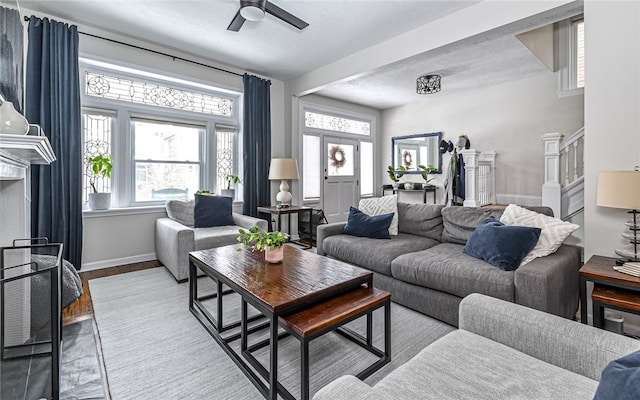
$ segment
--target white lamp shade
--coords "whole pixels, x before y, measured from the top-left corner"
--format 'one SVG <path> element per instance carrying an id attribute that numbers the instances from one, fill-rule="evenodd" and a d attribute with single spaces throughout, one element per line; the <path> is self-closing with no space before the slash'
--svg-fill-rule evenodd
<path id="1" fill-rule="evenodd" d="M 280 180 L 295 179 L 299 179 L 298 170 L 297 159 L 273 158 L 271 161 L 268 180 Z"/>
<path id="2" fill-rule="evenodd" d="M 597 191 L 597 205 L 600 206 L 633 210 L 640 210 L 640 171 L 603 171 L 598 174 Z"/>

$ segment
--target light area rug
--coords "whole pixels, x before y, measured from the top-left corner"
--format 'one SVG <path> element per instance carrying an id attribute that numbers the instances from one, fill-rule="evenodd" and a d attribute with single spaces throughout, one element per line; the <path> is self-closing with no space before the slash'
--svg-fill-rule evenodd
<path id="1" fill-rule="evenodd" d="M 95 316 L 101 341 L 109 388 L 112 400 L 263 399 L 260 393 L 188 310 L 188 284 L 178 284 L 163 267 L 89 280 Z M 394 369 L 408 360 L 426 346 L 454 329 L 448 325 L 396 304 L 392 302 L 392 362 L 364 381 L 372 386 Z M 334 379 L 346 374 L 356 374 L 375 360 L 374 356 L 335 333 L 329 333 L 310 342 L 311 395 Z M 296 398 L 300 398 L 299 343 L 295 338 L 289 337 L 279 341 L 279 378 L 283 384 Z M 226 323 L 239 317 L 239 298 L 234 294 L 224 297 Z M 379 348 L 383 347 L 383 310 L 374 312 L 374 342 Z M 208 278 L 199 278 L 200 295 L 212 291 Z M 255 351 L 255 357 L 267 366 L 268 360 L 268 348 Z M 349 324 L 352 329 L 364 332 L 364 317 Z M 260 339 L 257 335 L 251 337 L 250 344 Z M 209 308 L 215 311 L 215 300 L 212 300 Z"/>

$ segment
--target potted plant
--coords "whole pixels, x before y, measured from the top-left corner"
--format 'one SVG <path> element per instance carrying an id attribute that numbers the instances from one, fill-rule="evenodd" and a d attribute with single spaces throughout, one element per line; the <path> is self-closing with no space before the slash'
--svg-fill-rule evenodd
<path id="1" fill-rule="evenodd" d="M 389 165 L 387 171 L 389 177 L 393 182 L 392 186 L 396 189 L 398 188 L 400 179 L 404 176 L 404 172 L 408 169 L 405 168 L 407 167 L 401 166 L 397 169 L 396 169 L 391 165 Z"/>
<path id="2" fill-rule="evenodd" d="M 89 208 L 92 210 L 105 210 L 110 208 L 111 200 L 111 192 L 98 192 L 94 180 L 96 177 L 101 176 L 104 178 L 111 178 L 113 167 L 113 159 L 111 155 L 98 154 L 88 160 L 94 176 L 90 179 L 90 183 L 93 193 L 88 193 L 88 197 Z"/>
<path id="3" fill-rule="evenodd" d="M 227 175 L 225 178 L 227 185 L 226 189 L 221 189 L 221 194 L 224 196 L 228 196 L 234 198 L 235 198 L 235 189 L 230 188 L 232 184 L 235 185 L 242 182 L 241 181 L 239 177 L 234 175 Z"/>
<path id="4" fill-rule="evenodd" d="M 418 168 L 422 170 L 421 176 L 425 181 L 425 182 L 422 187 L 427 187 L 429 182 L 434 178 L 428 175 L 436 172 L 439 170 L 434 166 L 430 164 L 427 168 L 423 165 L 419 165 Z"/>
<path id="5" fill-rule="evenodd" d="M 251 248 L 252 251 L 265 251 L 265 260 L 270 263 L 278 263 L 282 261 L 283 257 L 283 246 L 287 241 L 288 235 L 278 231 L 270 232 L 264 231 L 257 225 L 250 228 L 249 230 L 239 229 L 240 236 L 238 236 L 237 241 Z M 238 247 L 238 251 L 242 251 L 242 247 Z"/>

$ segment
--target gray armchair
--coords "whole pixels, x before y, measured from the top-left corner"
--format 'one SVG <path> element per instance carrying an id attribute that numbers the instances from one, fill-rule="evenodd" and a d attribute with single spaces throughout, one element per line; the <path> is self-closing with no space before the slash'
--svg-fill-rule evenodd
<path id="1" fill-rule="evenodd" d="M 243 228 L 247 229 L 257 224 L 261 229 L 267 229 L 267 221 L 257 218 L 234 213 L 233 218 L 235 225 L 206 228 L 194 228 L 193 217 L 194 201 L 169 200 L 167 204 L 167 218 L 160 218 L 156 220 L 155 235 L 156 254 L 158 259 L 172 274 L 178 282 L 188 281 L 189 252 L 228 245 L 237 243 L 238 229 Z"/>

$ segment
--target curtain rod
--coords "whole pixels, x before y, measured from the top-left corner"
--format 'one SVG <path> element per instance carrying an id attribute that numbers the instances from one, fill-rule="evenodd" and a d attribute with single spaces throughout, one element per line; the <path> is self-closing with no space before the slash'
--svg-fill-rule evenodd
<path id="1" fill-rule="evenodd" d="M 100 39 L 122 45 L 145 51 L 156 54 L 168 57 L 174 60 L 178 60 L 209 68 L 241 77 L 244 75 L 238 73 L 217 67 L 209 65 L 195 61 L 172 55 L 162 52 L 145 48 L 143 47 L 120 41 L 84 32 L 78 31 L 78 33 L 84 35 Z M 24 16 L 24 20 L 28 22 L 30 19 L 30 17 Z"/>

